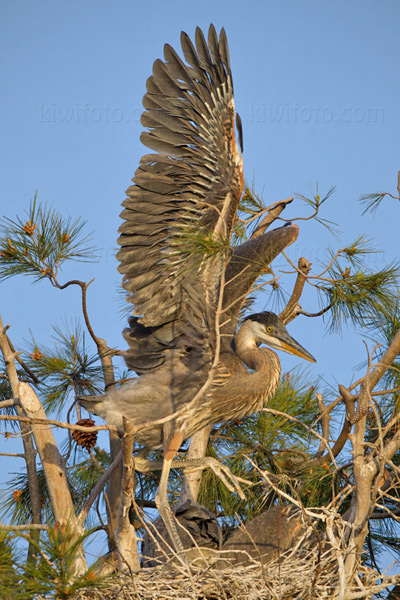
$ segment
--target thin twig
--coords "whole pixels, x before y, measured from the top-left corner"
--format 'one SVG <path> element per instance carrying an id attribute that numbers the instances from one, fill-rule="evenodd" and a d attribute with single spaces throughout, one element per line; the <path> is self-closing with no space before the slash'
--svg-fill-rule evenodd
<path id="1" fill-rule="evenodd" d="M 78 516 L 78 520 L 82 526 L 93 503 L 96 499 L 103 489 L 106 482 L 109 478 L 114 470 L 118 465 L 121 461 L 122 457 L 122 451 L 121 451 L 103 474 L 91 492 L 90 495 Z"/>

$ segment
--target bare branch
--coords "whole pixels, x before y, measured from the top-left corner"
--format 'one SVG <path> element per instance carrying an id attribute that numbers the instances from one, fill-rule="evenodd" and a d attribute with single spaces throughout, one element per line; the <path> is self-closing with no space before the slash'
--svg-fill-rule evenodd
<path id="1" fill-rule="evenodd" d="M 17 398 L 11 398 L 13 399 L 5 400 L 0 402 L 0 409 L 19 405 L 19 399 Z"/>
<path id="2" fill-rule="evenodd" d="M 74 507 L 68 485 L 65 464 L 58 450 L 50 425 L 33 428 L 33 433 L 45 475 L 55 520 L 63 524 L 71 523 L 74 531 L 73 540 L 77 539 L 82 532 L 81 528 L 74 514 Z M 33 419 L 37 415 L 42 422 L 46 421 L 46 415 L 38 398 L 29 384 L 21 382 L 18 389 L 18 395 L 23 409 L 29 418 Z M 87 570 L 83 549 L 77 551 L 74 561 L 74 568 L 78 574 Z"/>
<path id="3" fill-rule="evenodd" d="M 279 216 L 286 207 L 286 206 L 292 202 L 294 198 L 292 197 L 285 200 L 280 201 L 272 205 L 269 208 L 268 212 L 252 233 L 250 239 L 254 239 L 259 236 L 265 233 L 268 228 Z"/>
<path id="4" fill-rule="evenodd" d="M 103 489 L 106 482 L 109 478 L 114 470 L 120 463 L 122 459 L 122 451 L 121 451 L 103 474 L 93 489 L 90 495 L 78 516 L 79 523 L 80 522 L 82 526 L 93 503 L 96 499 Z"/>
<path id="5" fill-rule="evenodd" d="M 11 349 L 11 351 L 15 353 L 15 358 L 17 361 L 26 372 L 36 384 L 40 384 L 40 381 L 35 374 L 21 358 L 19 354 L 19 353 L 16 352 L 14 347 L 11 341 L 7 335 L 6 337 L 9 345 Z"/>
<path id="6" fill-rule="evenodd" d="M 24 531 L 29 530 L 34 531 L 38 531 L 42 530 L 45 531 L 49 530 L 49 529 L 48 525 L 40 524 L 34 524 L 10 525 L 5 525 L 2 523 L 0 523 L 0 530 L 12 532 Z"/>
<path id="7" fill-rule="evenodd" d="M 320 311 L 315 313 L 310 313 L 305 311 L 301 309 L 298 312 L 299 315 L 304 315 L 304 316 L 313 318 L 321 316 L 327 312 L 332 308 L 332 305 L 330 304 Z"/>
<path id="8" fill-rule="evenodd" d="M 322 424 L 322 434 L 323 440 L 321 440 L 318 450 L 316 453 L 315 457 L 318 457 L 323 454 L 329 442 L 330 436 L 330 416 L 329 411 L 327 411 L 323 401 L 322 395 L 317 392 L 316 397 L 320 412 L 321 416 Z"/>
<path id="9" fill-rule="evenodd" d="M 29 425 L 20 423 L 20 426 L 27 470 L 29 492 L 31 501 L 32 519 L 33 524 L 41 524 L 41 512 L 40 493 L 36 465 L 36 452 L 33 442 Z M 8 377 L 14 397 L 17 398 L 19 393 L 19 381 L 14 359 L 15 353 L 10 346 L 9 339 L 6 333 L 10 326 L 4 326 L 0 315 L 0 349 L 3 355 L 6 367 Z M 35 544 L 29 544 L 28 555 L 28 562 L 35 560 L 36 553 Z M 19 417 L 23 417 L 23 409 L 16 403 L 16 410 Z M 40 534 L 38 532 L 32 535 L 33 539 L 37 542 Z"/>
<path id="10" fill-rule="evenodd" d="M 9 421 L 17 421 L 23 423 L 35 424 L 40 425 L 51 425 L 59 427 L 65 429 L 81 431 L 86 432 L 92 432 L 104 430 L 112 430 L 116 431 L 115 427 L 104 425 L 94 426 L 88 427 L 74 424 L 70 424 L 62 422 L 57 420 L 43 418 L 28 417 L 13 415 L 0 415 L 0 420 Z"/>
<path id="11" fill-rule="evenodd" d="M 390 367 L 397 356 L 400 352 L 400 329 L 396 334 L 390 345 L 379 361 L 376 367 L 370 372 L 368 379 L 368 390 L 371 392 L 383 376 Z"/>
<path id="12" fill-rule="evenodd" d="M 24 454 L 14 453 L 2 453 L 1 451 L 0 456 L 11 457 L 25 458 L 25 456 Z"/>
<path id="13" fill-rule="evenodd" d="M 331 454 L 323 456 L 319 460 L 320 464 L 326 463 L 330 462 L 330 457 L 331 455 L 336 458 L 342 450 L 345 444 L 348 439 L 354 414 L 354 396 L 351 395 L 348 389 L 340 385 L 339 390 L 346 405 L 346 416 L 340 433 L 336 441 L 331 450 Z M 325 409 L 328 415 L 330 411 L 330 407 Z"/>
<path id="14" fill-rule="evenodd" d="M 118 549 L 120 568 L 122 571 L 124 563 L 131 572 L 140 568 L 137 547 L 137 539 L 135 529 L 129 519 L 129 510 L 133 501 L 134 472 L 135 474 L 133 455 L 133 425 L 131 421 L 124 417 L 123 420 L 125 433 L 122 440 L 123 470 L 123 475 L 121 485 L 121 498 L 118 516 L 118 524 L 116 532 L 117 547 Z"/>
<path id="15" fill-rule="evenodd" d="M 291 296 L 286 306 L 280 314 L 279 316 L 283 323 L 287 324 L 297 316 L 297 312 L 298 302 L 301 296 L 307 277 L 312 265 L 304 257 L 300 257 L 298 261 L 298 273 L 293 291 Z"/>

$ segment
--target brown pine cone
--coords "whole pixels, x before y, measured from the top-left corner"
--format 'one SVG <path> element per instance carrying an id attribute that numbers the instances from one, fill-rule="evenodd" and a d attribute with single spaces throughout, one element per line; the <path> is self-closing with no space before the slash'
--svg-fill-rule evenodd
<path id="1" fill-rule="evenodd" d="M 73 430 L 72 436 L 76 443 L 84 448 L 88 450 L 92 449 L 96 445 L 97 439 L 97 432 L 86 432 L 78 430 Z M 95 425 L 95 422 L 91 419 L 85 418 L 87 419 L 80 419 L 76 424 L 81 426 L 90 427 Z"/>

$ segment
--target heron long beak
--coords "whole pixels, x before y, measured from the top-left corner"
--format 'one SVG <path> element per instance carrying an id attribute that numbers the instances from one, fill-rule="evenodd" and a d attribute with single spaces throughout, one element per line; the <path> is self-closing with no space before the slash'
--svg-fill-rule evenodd
<path id="1" fill-rule="evenodd" d="M 317 362 L 315 358 L 303 347 L 293 338 L 289 334 L 286 330 L 278 333 L 275 332 L 273 336 L 266 335 L 264 341 L 266 343 L 272 347 L 286 352 L 293 355 L 296 355 L 307 360 L 311 362 Z"/>
<path id="2" fill-rule="evenodd" d="M 289 353 L 296 355 L 309 361 L 316 363 L 316 359 L 303 347 L 295 340 L 289 335 L 287 340 L 279 340 L 280 344 L 280 349 Z"/>

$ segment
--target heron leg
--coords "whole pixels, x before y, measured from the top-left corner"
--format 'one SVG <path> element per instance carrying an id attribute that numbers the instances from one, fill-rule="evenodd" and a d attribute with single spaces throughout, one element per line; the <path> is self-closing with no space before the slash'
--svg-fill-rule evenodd
<path id="1" fill-rule="evenodd" d="M 231 492 L 237 492 L 240 498 L 244 499 L 245 497 L 240 485 L 243 484 L 251 487 L 252 483 L 242 478 L 235 476 L 228 467 L 212 457 L 202 457 L 204 458 L 186 459 L 175 459 L 170 461 L 169 468 L 181 468 L 193 470 L 209 468 L 216 474 Z M 138 471 L 142 472 L 146 472 L 163 469 L 165 461 L 162 463 L 158 461 L 152 461 L 137 457 L 135 460 L 135 466 Z"/>
<path id="2" fill-rule="evenodd" d="M 175 518 L 168 501 L 167 487 L 170 470 L 174 457 L 182 442 L 184 436 L 179 432 L 175 432 L 169 427 L 164 426 L 164 458 L 162 466 L 161 478 L 157 494 L 155 500 L 156 506 L 169 534 L 171 540 L 178 554 L 185 552 L 176 527 Z"/>

